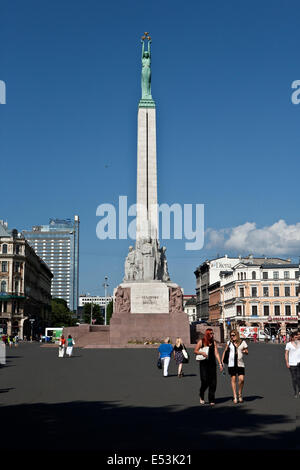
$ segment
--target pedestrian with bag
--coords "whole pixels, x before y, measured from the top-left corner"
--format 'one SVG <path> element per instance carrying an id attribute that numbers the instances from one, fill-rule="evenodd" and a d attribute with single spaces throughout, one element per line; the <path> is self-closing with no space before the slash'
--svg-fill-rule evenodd
<path id="1" fill-rule="evenodd" d="M 233 395 L 233 401 L 235 404 L 243 402 L 242 393 L 244 385 L 245 377 L 245 364 L 244 366 L 243 356 L 248 353 L 248 347 L 246 342 L 240 338 L 239 332 L 236 330 L 232 330 L 230 333 L 230 341 L 227 342 L 225 349 L 222 356 L 222 364 L 227 363 L 228 365 L 228 371 L 231 377 L 231 384 Z M 238 375 L 238 397 L 237 394 L 237 383 L 236 379 Z"/>
<path id="2" fill-rule="evenodd" d="M 188 362 L 188 357 L 185 346 L 184 345 L 181 338 L 178 337 L 173 348 L 174 359 L 178 368 L 178 378 L 182 378 L 184 375 L 182 371 L 183 365 L 184 362 Z"/>
<path id="3" fill-rule="evenodd" d="M 64 337 L 64 335 L 62 335 L 60 339 L 59 346 L 59 357 L 64 357 L 65 349 L 65 345 L 66 341 Z"/>
<path id="4" fill-rule="evenodd" d="M 172 351 L 173 353 L 173 347 L 170 343 L 170 338 L 169 337 L 165 338 L 164 343 L 161 344 L 158 349 L 159 355 L 159 357 L 161 360 L 163 372 L 163 376 L 166 377 L 168 376 L 168 369 L 171 357 Z"/>
<path id="5" fill-rule="evenodd" d="M 70 334 L 68 335 L 67 344 L 66 355 L 70 357 L 72 356 L 73 348 L 73 347 L 75 344 L 75 342 Z"/>
<path id="6" fill-rule="evenodd" d="M 223 370 L 223 366 L 221 362 L 216 342 L 214 339 L 214 334 L 212 328 L 206 329 L 204 337 L 199 340 L 194 350 L 194 352 L 199 363 L 200 376 L 201 384 L 199 393 L 200 397 L 200 404 L 205 404 L 204 395 L 207 388 L 208 388 L 208 399 L 211 406 L 215 405 L 215 395 L 217 383 L 217 360 L 221 371 Z"/>
<path id="7" fill-rule="evenodd" d="M 286 365 L 290 372 L 292 380 L 292 384 L 294 391 L 294 398 L 300 397 L 300 350 L 299 333 L 292 332 L 290 335 L 290 341 L 286 344 L 285 351 L 285 357 Z"/>

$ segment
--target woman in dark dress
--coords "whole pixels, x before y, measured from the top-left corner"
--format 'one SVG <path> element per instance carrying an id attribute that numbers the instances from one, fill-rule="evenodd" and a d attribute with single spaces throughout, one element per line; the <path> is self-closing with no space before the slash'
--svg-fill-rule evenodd
<path id="1" fill-rule="evenodd" d="M 221 362 L 216 342 L 214 339 L 214 334 L 212 329 L 208 328 L 205 333 L 203 339 L 199 340 L 193 352 L 197 355 L 202 354 L 206 359 L 199 361 L 200 367 L 200 378 L 201 382 L 200 391 L 200 404 L 205 404 L 204 397 L 204 393 L 208 387 L 208 397 L 210 405 L 215 405 L 215 394 L 217 382 L 216 364 L 216 360 L 218 361 L 221 372 L 223 370 L 223 366 Z M 199 350 L 204 347 L 209 347 L 208 354 Z"/>
<path id="2" fill-rule="evenodd" d="M 173 346 L 174 357 L 176 364 L 178 367 L 178 378 L 184 377 L 182 376 L 184 375 L 182 371 L 182 370 L 184 358 L 182 351 L 184 349 L 184 345 L 181 338 L 176 338 L 176 341 L 174 347 Z"/>

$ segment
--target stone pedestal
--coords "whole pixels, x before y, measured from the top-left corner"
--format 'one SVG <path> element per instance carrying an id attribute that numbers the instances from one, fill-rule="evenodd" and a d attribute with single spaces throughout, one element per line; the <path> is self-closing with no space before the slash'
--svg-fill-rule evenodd
<path id="1" fill-rule="evenodd" d="M 143 342 L 156 341 L 161 342 L 166 336 L 170 337 L 172 342 L 175 342 L 176 337 L 181 337 L 186 346 L 190 344 L 190 328 L 187 314 L 183 311 L 182 298 L 182 290 L 178 285 L 170 282 L 166 283 L 161 281 L 153 281 L 151 282 L 130 282 L 120 284 L 114 292 L 114 311 L 110 323 L 110 345 L 126 345 L 130 342 Z"/>

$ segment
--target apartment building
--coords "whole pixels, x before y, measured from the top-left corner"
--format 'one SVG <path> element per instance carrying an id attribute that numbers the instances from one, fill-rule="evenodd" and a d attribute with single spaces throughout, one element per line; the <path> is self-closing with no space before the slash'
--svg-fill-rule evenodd
<path id="1" fill-rule="evenodd" d="M 50 319 L 51 311 L 51 281 L 53 276 L 49 268 L 37 255 L 22 235 L 16 229 L 10 230 L 6 222 L 0 221 L 0 332 L 10 334 L 18 334 L 21 339 L 24 335 L 30 336 L 34 333 L 38 334 L 43 331 Z"/>
<path id="2" fill-rule="evenodd" d="M 298 307 L 299 267 L 297 264 L 285 263 L 262 263 L 254 262 L 239 263 L 230 271 L 220 272 L 220 297 L 221 315 L 220 320 L 223 324 L 225 329 L 241 326 L 257 326 L 270 332 L 275 334 L 279 331 L 283 334 L 298 327 Z"/>

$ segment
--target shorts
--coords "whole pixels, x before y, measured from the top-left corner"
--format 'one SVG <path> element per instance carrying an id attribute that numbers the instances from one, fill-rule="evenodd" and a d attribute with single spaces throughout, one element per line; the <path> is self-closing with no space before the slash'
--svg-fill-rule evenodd
<path id="1" fill-rule="evenodd" d="M 245 375 L 245 367 L 228 367 L 228 373 L 232 376 L 241 375 Z"/>

